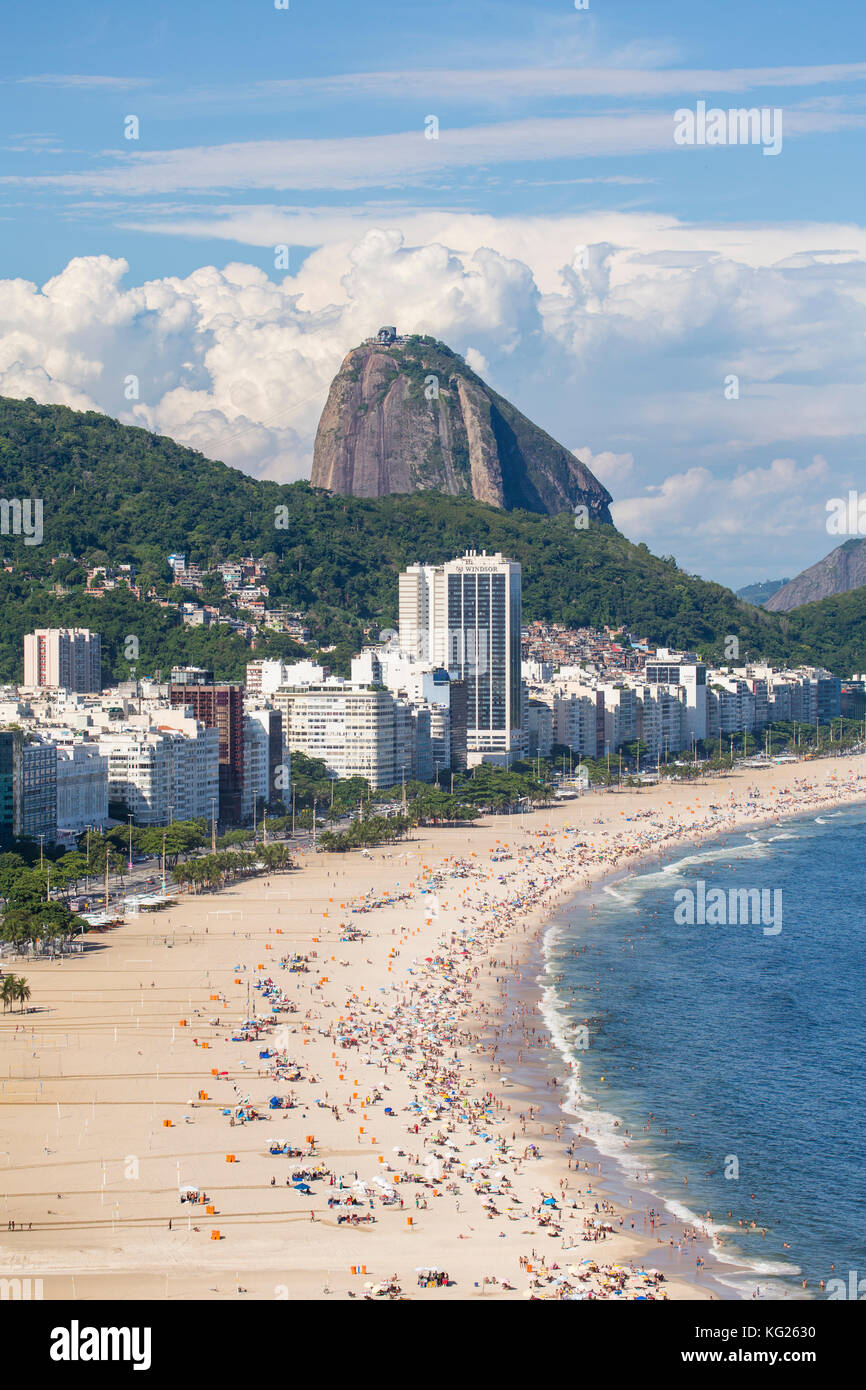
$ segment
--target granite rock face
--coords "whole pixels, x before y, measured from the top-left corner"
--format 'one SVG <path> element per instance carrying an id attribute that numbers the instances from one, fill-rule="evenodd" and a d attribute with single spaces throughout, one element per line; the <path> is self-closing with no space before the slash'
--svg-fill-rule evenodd
<path id="1" fill-rule="evenodd" d="M 432 338 L 411 337 L 386 345 L 370 340 L 347 354 L 333 382 L 317 430 L 311 484 L 339 494 L 372 498 L 432 489 L 455 495 L 465 493 L 496 507 L 554 514 L 585 504 L 591 519 L 610 523 L 610 494 L 570 451 L 555 441 L 483 382 L 457 354 Z"/>
<path id="2" fill-rule="evenodd" d="M 773 612 L 788 612 L 805 604 L 866 586 L 866 538 L 848 540 L 814 565 L 801 572 L 773 594 L 762 606 Z"/>

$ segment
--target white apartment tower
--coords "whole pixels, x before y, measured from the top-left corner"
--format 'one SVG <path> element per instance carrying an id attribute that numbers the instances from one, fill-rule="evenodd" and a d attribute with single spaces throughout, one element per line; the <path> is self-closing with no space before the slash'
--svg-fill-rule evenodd
<path id="1" fill-rule="evenodd" d="M 324 761 L 336 778 L 362 776 L 376 789 L 394 785 L 400 777 L 394 696 L 384 690 L 365 689 L 337 682 L 305 687 L 287 687 L 275 693 L 273 703 L 283 716 L 283 738 L 288 749 Z"/>
<path id="2" fill-rule="evenodd" d="M 325 672 L 322 666 L 312 662 L 304 661 L 288 665 L 278 660 L 258 660 L 246 664 L 246 689 L 248 694 L 258 696 L 269 696 L 282 687 L 309 685 L 321 683 L 325 677 Z"/>
<path id="3" fill-rule="evenodd" d="M 472 552 L 438 567 L 415 565 L 399 576 L 400 649 L 417 660 L 436 663 L 467 685 L 467 751 L 472 762 L 487 754 L 521 755 L 525 746 L 522 713 L 521 663 L 521 566 L 498 555 Z"/>
<path id="4" fill-rule="evenodd" d="M 108 795 L 110 801 L 123 803 L 140 826 L 158 826 L 177 820 L 200 818 L 210 819 L 213 808 L 219 799 L 218 730 L 206 727 L 179 711 L 159 710 L 159 717 L 166 723 L 152 724 L 148 716 L 135 716 L 136 726 L 101 734 L 98 740 L 99 753 L 108 760 Z"/>
<path id="5" fill-rule="evenodd" d="M 56 790 L 58 831 L 64 832 L 69 836 L 80 834 L 90 825 L 103 829 L 108 825 L 108 758 L 100 753 L 97 742 L 69 735 L 64 742 L 57 740 Z"/>
<path id="6" fill-rule="evenodd" d="M 693 655 L 675 653 L 659 647 L 654 658 L 647 661 L 645 671 L 645 682 L 648 687 L 661 687 L 681 700 L 685 711 L 687 739 L 704 740 L 707 736 L 707 667 Z"/>

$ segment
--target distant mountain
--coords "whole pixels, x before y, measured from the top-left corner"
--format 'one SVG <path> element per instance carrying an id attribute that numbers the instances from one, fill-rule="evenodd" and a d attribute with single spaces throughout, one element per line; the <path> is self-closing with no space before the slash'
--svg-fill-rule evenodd
<path id="1" fill-rule="evenodd" d="M 428 491 L 469 496 L 498 508 L 556 514 L 585 504 L 590 519 L 610 523 L 610 494 L 581 461 L 490 387 L 450 348 L 431 337 L 392 338 L 389 330 L 380 330 L 380 336 L 349 351 L 332 383 L 316 436 L 311 484 L 341 495 L 371 498 Z"/>
<path id="2" fill-rule="evenodd" d="M 789 583 L 789 579 L 785 578 L 780 580 L 768 580 L 748 585 L 736 591 L 738 597 L 757 606 L 765 605 L 770 597 L 785 585 Z"/>
<path id="3" fill-rule="evenodd" d="M 800 573 L 777 590 L 763 605 L 772 612 L 788 612 L 803 605 L 866 586 L 866 538 L 853 538 L 835 549 L 822 560 Z"/>

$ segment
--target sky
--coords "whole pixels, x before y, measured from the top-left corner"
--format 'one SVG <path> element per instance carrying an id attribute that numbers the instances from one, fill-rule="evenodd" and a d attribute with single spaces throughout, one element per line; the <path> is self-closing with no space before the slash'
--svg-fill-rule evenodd
<path id="1" fill-rule="evenodd" d="M 859 487 L 862 474 L 866 324 L 866 215 L 863 170 L 866 115 L 866 22 L 851 0 L 724 3 L 545 0 L 446 0 L 360 5 L 343 0 L 155 0 L 144 7 L 52 0 L 8 13 L 0 67 L 0 394 L 99 410 L 167 435 L 257 476 L 288 480 L 309 477 L 316 423 L 343 355 L 384 323 L 442 338 L 494 387 L 587 463 L 614 495 L 613 519 L 624 533 L 696 574 L 732 585 L 792 576 L 840 543 L 827 529 L 827 502 Z M 743 142 L 727 112 L 736 107 L 763 114 L 754 142 Z"/>

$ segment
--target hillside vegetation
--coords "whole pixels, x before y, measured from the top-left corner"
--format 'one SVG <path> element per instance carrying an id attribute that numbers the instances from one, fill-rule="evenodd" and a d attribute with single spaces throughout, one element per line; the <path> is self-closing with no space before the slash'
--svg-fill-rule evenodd
<path id="1" fill-rule="evenodd" d="M 312 614 L 313 645 L 337 644 L 332 662 L 339 668 L 366 633 L 397 622 L 397 573 L 411 562 L 439 563 L 469 549 L 499 551 L 523 564 L 524 620 L 541 619 L 577 626 L 624 626 L 656 643 L 700 651 L 706 657 L 722 661 L 726 636 L 739 637 L 741 658 L 822 663 L 844 675 L 865 665 L 866 590 L 833 598 L 788 614 L 773 614 L 745 602 L 725 587 L 685 574 L 676 564 L 626 540 L 613 526 L 594 522 L 581 531 L 568 513 L 552 517 L 521 511 L 506 512 L 471 499 L 430 492 L 375 500 L 331 495 L 302 482 L 286 485 L 257 480 L 162 437 L 94 413 L 0 397 L 0 497 L 43 499 L 44 537 L 41 545 L 26 545 L 24 536 L 0 536 L 7 569 L 0 577 L 4 621 L 0 638 L 0 680 L 21 679 L 21 635 L 38 623 L 88 624 L 105 635 L 107 673 L 127 674 L 122 641 L 129 632 L 140 636 L 140 675 L 183 659 L 213 666 L 222 678 L 239 677 L 252 653 L 242 639 L 223 630 L 182 628 L 176 611 L 142 603 L 120 590 L 97 599 L 84 595 L 84 565 L 133 562 L 143 589 L 153 584 L 164 597 L 190 597 L 171 590 L 166 555 L 178 549 L 203 566 L 248 554 L 267 559 L 271 605 Z M 269 638 L 256 647 L 255 656 L 299 651 L 286 637 Z M 59 582 L 68 592 L 58 597 L 52 589 Z"/>

